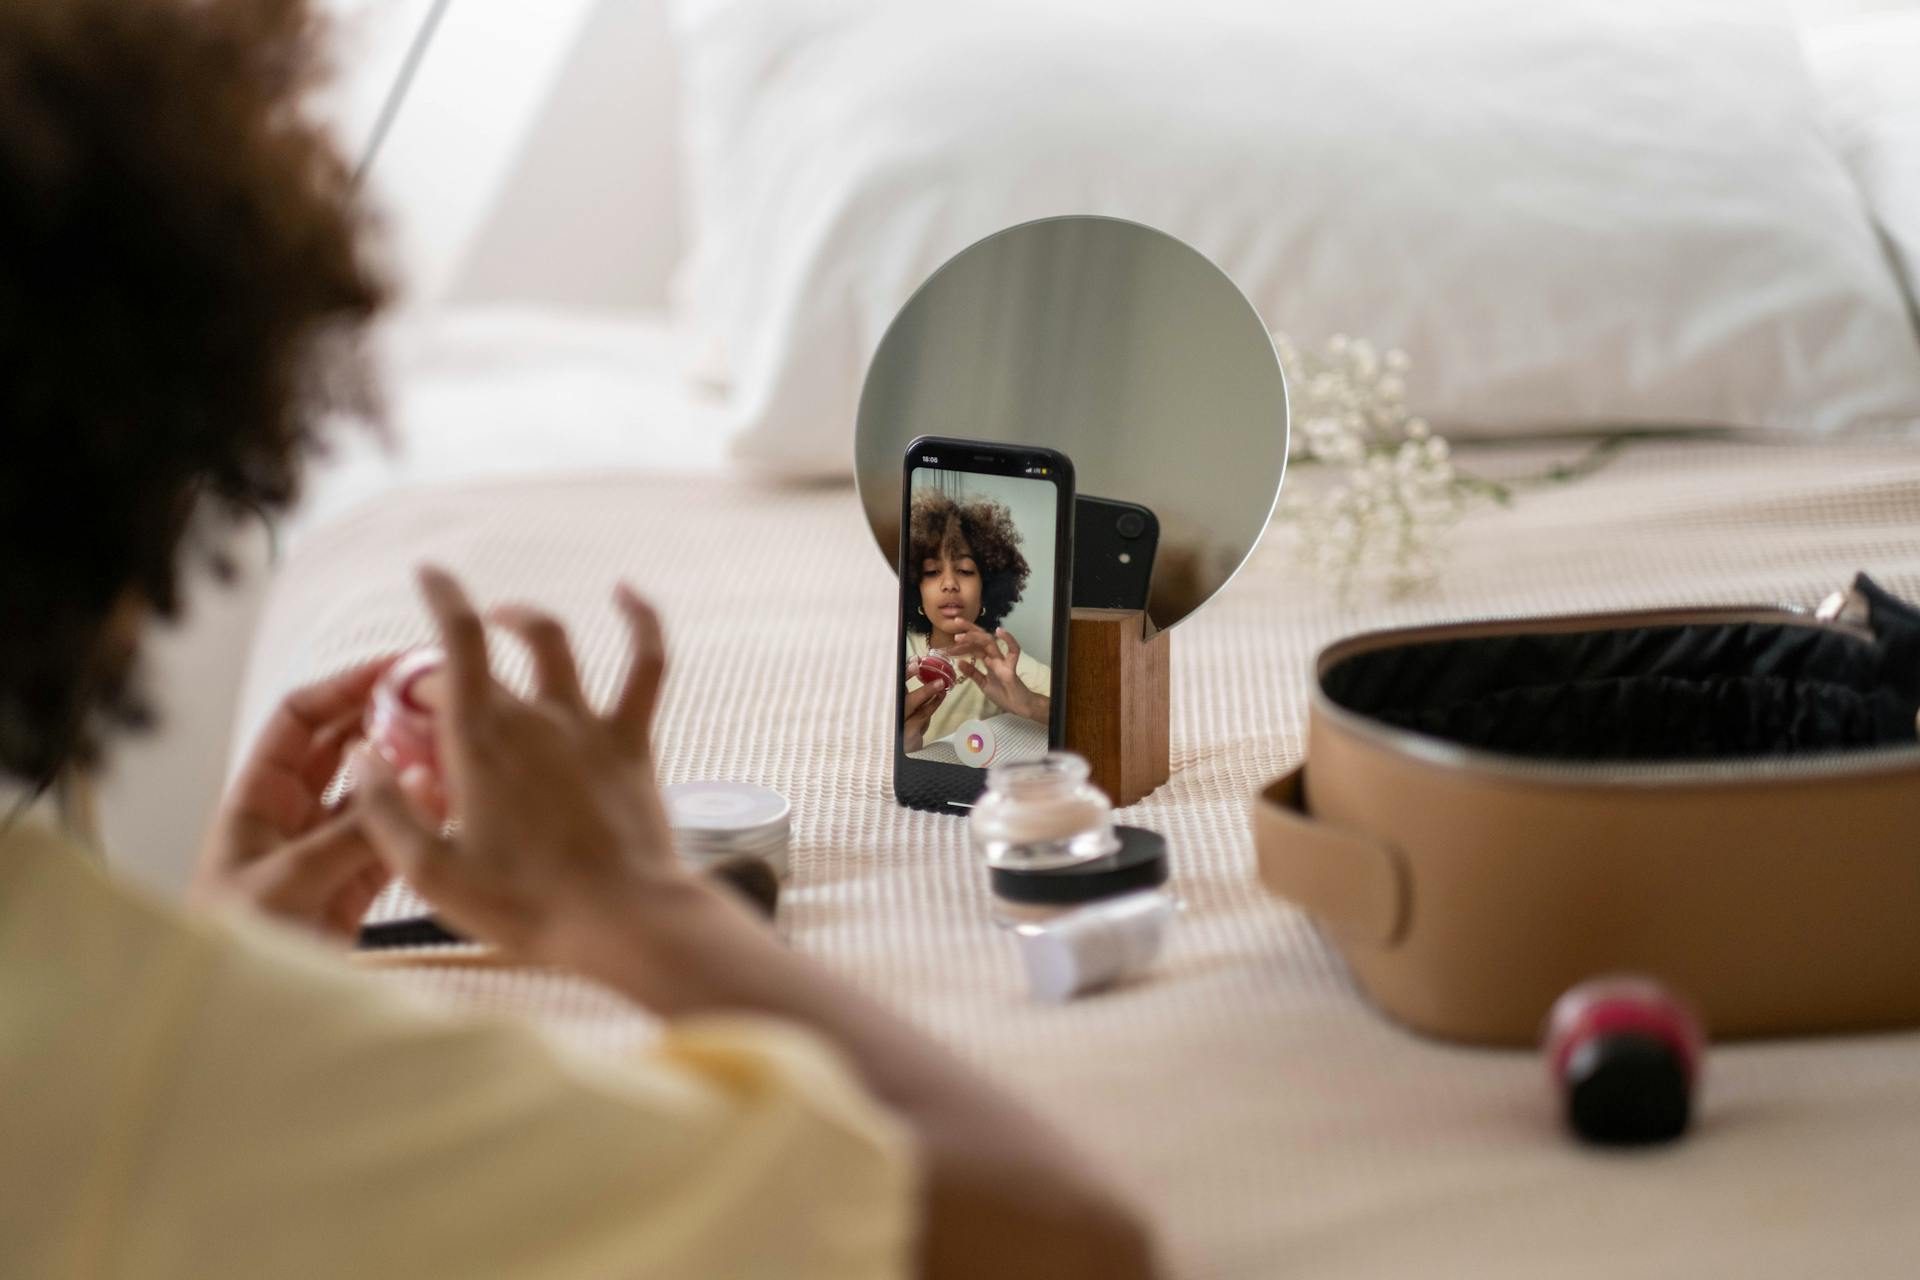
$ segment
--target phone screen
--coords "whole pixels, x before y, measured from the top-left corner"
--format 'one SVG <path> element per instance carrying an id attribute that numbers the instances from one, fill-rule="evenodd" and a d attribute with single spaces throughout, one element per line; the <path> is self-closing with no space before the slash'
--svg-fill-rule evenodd
<path id="1" fill-rule="evenodd" d="M 1071 477 L 1028 461 L 1023 474 L 1000 474 L 913 463 L 907 468 L 901 567 L 904 693 L 901 699 L 900 750 L 906 761 L 982 770 L 994 764 L 1041 758 L 1047 753 L 1063 712 L 1057 705 L 1064 687 L 1055 670 L 1065 658 L 1067 613 L 1061 589 L 1063 484 L 1070 504 Z"/>

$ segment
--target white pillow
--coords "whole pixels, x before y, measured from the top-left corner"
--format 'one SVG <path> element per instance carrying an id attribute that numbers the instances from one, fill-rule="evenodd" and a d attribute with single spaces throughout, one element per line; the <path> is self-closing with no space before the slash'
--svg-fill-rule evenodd
<path id="1" fill-rule="evenodd" d="M 995 230 L 1041 216 L 1080 212 L 1123 216 L 1166 229 L 1209 255 L 1243 287 L 1270 325 L 1312 344 L 1342 331 L 1411 353 L 1413 407 L 1454 433 L 1510 433 L 1629 424 L 1728 425 L 1825 433 L 1852 424 L 1920 422 L 1920 347 L 1851 181 L 1820 130 L 1803 55 L 1786 11 L 1754 0 L 1347 0 L 1309 5 L 1208 0 L 974 0 L 936 5 L 888 0 L 677 0 L 676 25 L 685 72 L 694 223 L 680 299 L 720 356 L 746 460 L 789 474 L 845 473 L 863 368 L 897 307 L 949 256 Z"/>
<path id="2" fill-rule="evenodd" d="M 1903 266 L 1910 291 L 1920 296 L 1920 6 L 1909 5 L 1904 11 L 1875 13 L 1822 23 L 1808 32 L 1807 50 L 1819 91 L 1824 118 L 1835 144 L 1856 180 L 1897 261 Z"/>

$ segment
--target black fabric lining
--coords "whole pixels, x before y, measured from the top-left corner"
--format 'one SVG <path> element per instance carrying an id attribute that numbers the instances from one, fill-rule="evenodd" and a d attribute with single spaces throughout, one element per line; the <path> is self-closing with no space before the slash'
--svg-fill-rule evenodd
<path id="1" fill-rule="evenodd" d="M 1699 624 L 1441 641 L 1356 654 L 1326 671 L 1322 688 L 1336 704 L 1380 721 L 1470 747 L 1539 759 L 1586 761 L 1688 760 L 1810 754 L 1916 742 L 1916 712 L 1920 710 L 1920 617 L 1882 592 L 1872 619 L 1880 642 L 1823 627 L 1766 623 Z"/>

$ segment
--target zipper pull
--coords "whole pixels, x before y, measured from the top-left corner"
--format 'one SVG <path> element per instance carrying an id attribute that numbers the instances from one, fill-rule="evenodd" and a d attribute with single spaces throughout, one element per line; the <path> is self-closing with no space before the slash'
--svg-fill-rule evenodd
<path id="1" fill-rule="evenodd" d="M 1815 610 L 1815 619 L 1872 634 L 1871 618 L 1872 612 L 1870 599 L 1859 583 L 1861 579 L 1857 577 L 1847 588 L 1833 592 L 1824 598 Z"/>
<path id="2" fill-rule="evenodd" d="M 1905 601 L 1890 595 L 1864 573 L 1858 573 L 1847 589 L 1833 592 L 1822 600 L 1815 612 L 1815 619 L 1835 626 L 1858 630 L 1896 665 L 1911 665 L 1912 653 L 1909 648 L 1915 636 L 1920 634 L 1920 612 Z M 1916 737 L 1920 737 L 1920 710 L 1915 715 Z M 1881 626 L 1876 628 L 1876 613 Z"/>
<path id="3" fill-rule="evenodd" d="M 1859 628 L 1881 640 L 1896 640 L 1903 644 L 1920 640 L 1920 607 L 1890 593 L 1864 573 L 1859 573 L 1846 590 L 1832 594 L 1821 603 L 1816 615 L 1818 619 Z"/>

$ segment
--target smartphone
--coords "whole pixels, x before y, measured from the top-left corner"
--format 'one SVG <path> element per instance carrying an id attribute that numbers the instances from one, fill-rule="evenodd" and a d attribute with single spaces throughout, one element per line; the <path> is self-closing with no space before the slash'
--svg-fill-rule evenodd
<path id="1" fill-rule="evenodd" d="M 900 594 L 895 646 L 894 791 L 901 803 L 917 808 L 964 813 L 984 790 L 986 770 L 994 764 L 1041 758 L 1064 741 L 1068 631 L 1071 617 L 1075 479 L 1070 459 L 1053 449 L 926 436 L 911 442 L 905 455 L 898 559 Z"/>
<path id="2" fill-rule="evenodd" d="M 1159 533 L 1158 517 L 1145 505 L 1081 494 L 1075 501 L 1073 607 L 1146 611 Z"/>

